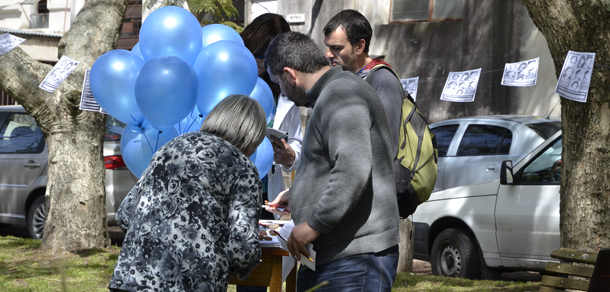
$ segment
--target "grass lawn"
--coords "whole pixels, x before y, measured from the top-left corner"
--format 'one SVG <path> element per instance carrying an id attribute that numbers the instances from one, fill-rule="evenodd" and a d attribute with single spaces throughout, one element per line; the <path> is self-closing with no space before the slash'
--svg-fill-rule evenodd
<path id="1" fill-rule="evenodd" d="M 37 291 L 84 291 L 88 292 L 101 291 L 108 291 L 106 287 L 112 274 L 120 249 L 117 245 L 107 249 L 100 249 L 84 250 L 76 252 L 66 252 L 60 255 L 53 255 L 49 252 L 38 249 L 41 241 L 11 236 L 0 236 L 0 291 L 6 292 Z M 425 275 L 417 275 L 401 273 L 397 275 L 393 291 L 538 291 L 540 287 L 540 282 L 486 281 L 477 281 Z M 230 286 L 228 291 L 235 291 L 234 286 Z"/>

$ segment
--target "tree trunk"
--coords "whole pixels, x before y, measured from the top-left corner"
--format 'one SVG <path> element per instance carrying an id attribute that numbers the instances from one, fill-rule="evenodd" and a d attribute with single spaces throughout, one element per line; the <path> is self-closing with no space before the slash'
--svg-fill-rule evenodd
<path id="1" fill-rule="evenodd" d="M 408 218 L 400 219 L 399 229 L 400 233 L 399 252 L 399 260 L 397 268 L 397 272 L 405 272 L 409 273 L 413 271 L 414 240 L 413 233 L 413 222 Z"/>
<path id="2" fill-rule="evenodd" d="M 102 154 L 105 118 L 102 114 L 79 110 L 80 99 L 83 80 L 85 70 L 90 68 L 96 59 L 104 53 L 116 47 L 124 13 L 126 9 L 126 2 L 117 0 L 94 1 L 86 1 L 69 30 L 60 41 L 59 50 L 59 57 L 64 55 L 80 62 L 77 67 L 55 92 L 49 93 L 38 88 L 39 85 L 52 68 L 33 59 L 18 47 L 0 57 L 0 87 L 21 104 L 37 121 L 45 135 L 49 151 L 48 178 L 46 191 L 47 215 L 43 239 L 41 247 L 53 249 L 54 251 L 106 247 L 110 244 L 107 226 L 104 181 L 105 171 Z"/>
<path id="3" fill-rule="evenodd" d="M 610 41 L 610 1 L 604 0 L 577 1 L 573 0 L 523 0 L 535 24 L 545 36 L 555 63 L 556 73 L 559 75 L 568 51 L 596 53 L 594 70 L 591 79 L 589 94 L 586 103 L 576 102 L 562 98 L 563 164 L 561 172 L 560 223 L 562 247 L 596 251 L 600 248 L 610 246 L 610 229 L 608 225 L 610 221 L 610 171 L 607 166 L 610 156 Z"/>

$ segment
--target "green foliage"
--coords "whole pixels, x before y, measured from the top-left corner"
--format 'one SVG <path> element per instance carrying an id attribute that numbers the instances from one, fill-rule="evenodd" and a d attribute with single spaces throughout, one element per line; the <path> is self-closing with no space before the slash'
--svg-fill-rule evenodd
<path id="1" fill-rule="evenodd" d="M 144 8 L 150 10 L 157 8 L 155 7 L 174 6 L 183 6 L 185 2 L 188 4 L 189 11 L 196 16 L 200 23 L 203 25 L 214 23 L 224 24 L 235 29 L 240 33 L 244 29 L 228 19 L 233 19 L 239 16 L 239 12 L 234 6 L 231 0 L 146 0 L 144 3 Z"/>

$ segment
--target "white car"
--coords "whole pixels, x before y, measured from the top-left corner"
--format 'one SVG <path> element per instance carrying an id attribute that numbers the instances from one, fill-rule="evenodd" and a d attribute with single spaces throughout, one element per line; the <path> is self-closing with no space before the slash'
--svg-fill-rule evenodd
<path id="1" fill-rule="evenodd" d="M 438 172 L 434 190 L 436 191 L 493 180 L 499 177 L 500 162 L 507 160 L 517 162 L 552 135 L 561 129 L 561 120 L 534 116 L 512 115 L 495 115 L 458 118 L 431 124 L 430 129 L 436 136 L 438 147 Z"/>
<path id="2" fill-rule="evenodd" d="M 527 270 L 540 271 L 544 269 L 553 250 L 560 248 L 559 201 L 562 145 L 561 130 L 553 135 L 513 167 L 510 161 L 503 161 L 498 179 L 483 183 L 458 187 L 432 193 L 430 199 L 419 206 L 413 215 L 415 250 L 415 258 L 430 261 L 433 274 L 476 279 L 481 278 L 496 278 L 503 270 Z"/>

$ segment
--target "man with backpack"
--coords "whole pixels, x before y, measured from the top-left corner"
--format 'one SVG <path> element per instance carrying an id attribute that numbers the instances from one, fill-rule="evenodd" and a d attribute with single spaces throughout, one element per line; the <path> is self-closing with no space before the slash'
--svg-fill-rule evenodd
<path id="1" fill-rule="evenodd" d="M 394 166 L 400 217 L 404 218 L 412 214 L 418 205 L 427 200 L 433 188 L 436 178 L 437 166 L 436 141 L 433 134 L 429 130 L 427 123 L 417 108 L 409 95 L 403 88 L 398 77 L 389 64 L 378 58 L 373 59 L 368 54 L 370 42 L 373 33 L 371 25 L 361 13 L 355 10 L 348 9 L 340 12 L 330 19 L 323 29 L 325 37 L 324 42 L 327 48 L 326 55 L 333 66 L 340 65 L 345 71 L 349 71 L 366 80 L 377 92 L 384 106 L 390 124 L 392 135 L 392 152 L 395 158 Z"/>
<path id="2" fill-rule="evenodd" d="M 395 195 L 391 148 L 390 129 L 384 107 L 376 93 L 365 81 L 338 67 L 332 68 L 324 55 L 307 35 L 295 31 L 279 34 L 271 43 L 265 54 L 265 66 L 272 81 L 279 84 L 283 93 L 295 104 L 314 108 L 303 140 L 302 157 L 297 167 L 295 178 L 289 190 L 282 192 L 265 209 L 279 215 L 285 214 L 277 207 L 287 207 L 295 224 L 287 241 L 288 250 L 298 259 L 311 256 L 316 265 L 314 270 L 302 265 L 298 270 L 297 291 L 304 291 L 325 281 L 330 282 L 321 289 L 328 291 L 391 291 L 398 261 L 399 221 Z M 314 244 L 315 256 L 305 247 L 310 243 Z"/>

